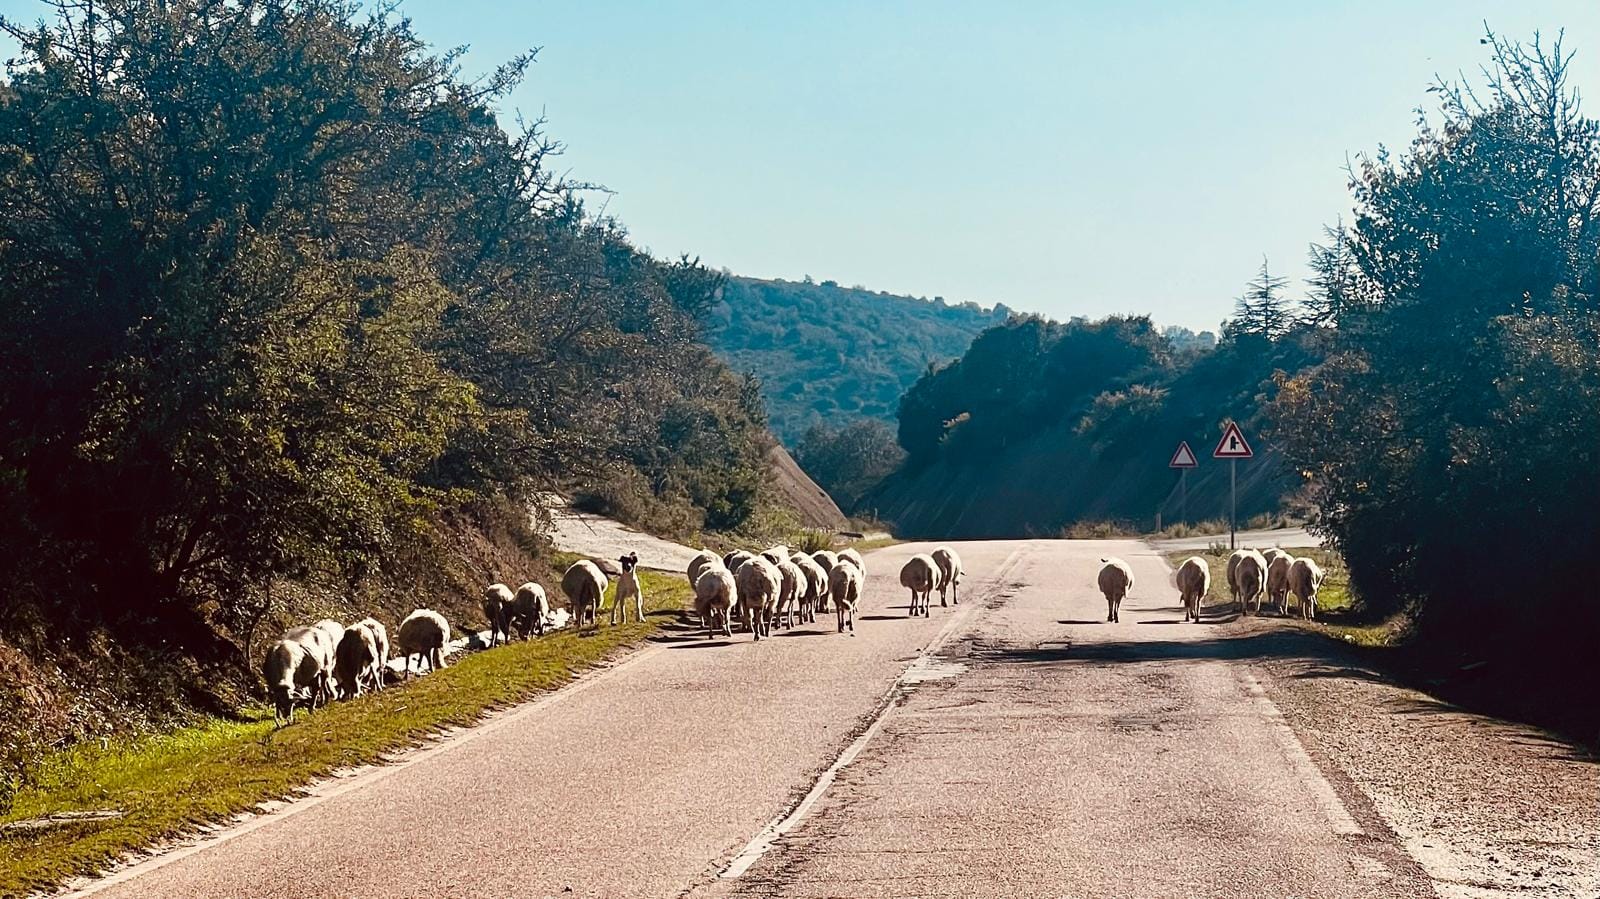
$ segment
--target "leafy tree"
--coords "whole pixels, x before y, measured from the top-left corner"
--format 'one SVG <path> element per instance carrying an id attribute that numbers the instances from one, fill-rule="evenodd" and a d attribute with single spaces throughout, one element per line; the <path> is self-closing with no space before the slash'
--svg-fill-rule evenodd
<path id="1" fill-rule="evenodd" d="M 820 423 L 810 427 L 797 445 L 795 456 L 797 463 L 847 511 L 853 510 L 863 496 L 898 467 L 905 456 L 888 425 L 874 419 L 862 419 L 836 429 Z"/>

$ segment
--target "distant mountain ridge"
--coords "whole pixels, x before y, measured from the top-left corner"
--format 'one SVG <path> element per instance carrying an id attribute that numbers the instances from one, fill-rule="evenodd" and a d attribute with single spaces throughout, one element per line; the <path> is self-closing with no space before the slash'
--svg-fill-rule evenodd
<path id="1" fill-rule="evenodd" d="M 710 345 L 733 369 L 754 374 L 760 379 L 773 433 L 791 448 L 810 425 L 823 420 L 836 427 L 861 418 L 875 418 L 894 425 L 901 395 L 932 365 L 961 357 L 977 333 L 1010 317 L 1012 311 L 1001 303 L 987 309 L 975 303 L 947 304 L 941 297 L 930 300 L 823 282 L 767 280 L 734 276 L 729 278 L 706 331 Z"/>

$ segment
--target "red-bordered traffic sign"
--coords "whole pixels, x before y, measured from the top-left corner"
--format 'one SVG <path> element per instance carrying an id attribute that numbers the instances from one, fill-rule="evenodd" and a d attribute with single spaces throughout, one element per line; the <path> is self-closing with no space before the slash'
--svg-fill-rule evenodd
<path id="1" fill-rule="evenodd" d="M 1230 421 L 1225 429 L 1213 454 L 1213 458 L 1226 459 L 1246 459 L 1253 458 L 1253 452 L 1236 423 Z"/>
<path id="2" fill-rule="evenodd" d="M 1198 468 L 1197 459 L 1186 441 L 1181 441 L 1169 464 L 1169 468 L 1179 469 Z"/>

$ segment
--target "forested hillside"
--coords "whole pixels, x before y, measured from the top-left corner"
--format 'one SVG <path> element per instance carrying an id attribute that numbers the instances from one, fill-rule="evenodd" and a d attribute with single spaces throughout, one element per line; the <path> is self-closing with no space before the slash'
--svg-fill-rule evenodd
<path id="1" fill-rule="evenodd" d="M 838 427 L 863 418 L 893 423 L 900 397 L 930 366 L 961 356 L 974 336 L 988 326 L 1005 320 L 1010 311 L 1001 304 L 987 310 L 969 302 L 951 306 L 939 297 L 932 301 L 840 286 L 829 280 L 819 283 L 730 277 L 712 314 L 708 336 L 715 351 L 737 371 L 754 374 L 761 382 L 771 427 L 786 444 L 793 448 L 807 429 L 820 421 Z"/>
<path id="2" fill-rule="evenodd" d="M 1188 509 L 1190 520 L 1227 517 L 1228 470 L 1207 457 L 1227 418 L 1255 431 L 1274 370 L 1298 367 L 1317 357 L 1315 333 L 1241 317 L 1214 351 L 1179 350 L 1144 317 L 1058 323 L 1035 317 L 1018 317 L 983 333 L 961 359 L 926 375 L 905 395 L 900 408 L 898 440 L 907 455 L 902 467 L 860 501 L 862 511 L 874 511 L 907 535 L 938 537 L 1046 536 L 1082 521 L 1112 520 L 1149 528 L 1160 511 L 1168 523 L 1177 519 L 1176 475 L 1166 465 L 1179 441 L 1186 440 L 1202 455 L 1202 467 L 1190 475 Z M 1287 476 L 1270 450 L 1240 467 L 1240 517 L 1279 510 L 1297 480 Z M 1281 285 L 1272 280 L 1271 303 L 1282 312 Z"/>

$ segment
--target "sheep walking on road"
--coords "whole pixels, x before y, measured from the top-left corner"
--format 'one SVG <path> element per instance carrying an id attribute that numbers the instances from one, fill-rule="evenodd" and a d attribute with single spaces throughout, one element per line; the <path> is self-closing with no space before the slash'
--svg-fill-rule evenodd
<path id="1" fill-rule="evenodd" d="M 919 615 L 926 617 L 930 614 L 931 594 L 937 583 L 939 569 L 932 557 L 925 554 L 914 554 L 903 566 L 900 573 L 900 583 L 910 590 L 911 597 L 908 615 L 914 617 Z"/>
<path id="2" fill-rule="evenodd" d="M 801 606 L 807 591 L 807 579 L 805 574 L 790 558 L 784 557 L 776 564 L 781 580 L 779 597 L 775 610 L 775 619 L 781 621 L 784 629 L 793 629 L 797 614 L 804 620 Z"/>
<path id="3" fill-rule="evenodd" d="M 581 630 L 586 623 L 598 628 L 598 611 L 603 602 L 607 579 L 603 572 L 591 561 L 585 559 L 573 563 L 564 573 L 561 583 L 562 590 L 568 599 L 575 627 Z"/>
<path id="4" fill-rule="evenodd" d="M 863 556 L 855 549 L 852 547 L 840 551 L 838 554 L 838 561 L 853 564 L 861 575 L 863 584 L 865 583 L 865 579 L 867 572 Z"/>
<path id="5" fill-rule="evenodd" d="M 405 669 L 408 678 L 413 670 L 413 656 L 416 660 L 415 667 L 420 672 L 422 660 L 428 661 L 430 672 L 446 667 L 443 657 L 443 648 L 450 638 L 450 628 L 444 617 L 438 613 L 427 609 L 416 609 L 402 621 L 397 632 L 397 645 L 406 662 Z"/>
<path id="6" fill-rule="evenodd" d="M 958 587 L 961 577 L 964 572 L 960 558 L 954 550 L 947 546 L 940 546 L 933 551 L 932 557 L 940 573 L 938 588 L 941 594 L 941 607 L 946 606 L 946 595 L 948 590 L 950 601 L 959 605 L 959 594 Z"/>
<path id="7" fill-rule="evenodd" d="M 848 625 L 851 635 L 854 635 L 855 612 L 860 599 L 863 581 L 861 571 L 853 565 L 841 563 L 833 567 L 829 577 L 830 595 L 838 618 L 838 632 L 843 633 Z"/>
<path id="8" fill-rule="evenodd" d="M 732 637 L 730 613 L 737 596 L 737 586 L 734 576 L 718 561 L 715 565 L 704 566 L 694 584 L 696 611 L 707 630 L 708 639 L 714 637 L 719 624 L 726 637 Z"/>
<path id="9" fill-rule="evenodd" d="M 1295 559 L 1287 553 L 1277 551 L 1273 557 L 1267 558 L 1266 581 L 1266 590 L 1268 601 L 1277 607 L 1280 615 L 1286 616 L 1288 612 L 1289 577 L 1291 567 Z"/>
<path id="10" fill-rule="evenodd" d="M 770 636 L 770 618 L 776 610 L 782 587 L 782 575 L 778 568 L 764 557 L 755 556 L 743 563 L 735 573 L 738 597 L 745 625 L 751 629 L 755 640 L 759 641 L 764 636 Z"/>
<path id="11" fill-rule="evenodd" d="M 720 556 L 710 550 L 703 549 L 688 562 L 687 573 L 689 583 L 692 587 L 696 584 L 700 575 L 708 565 L 715 564 L 720 566 L 724 564 Z"/>
<path id="12" fill-rule="evenodd" d="M 490 648 L 496 645 L 496 641 L 503 644 L 509 642 L 510 623 L 514 602 L 514 595 L 509 587 L 502 583 L 494 583 L 485 588 L 482 599 L 482 609 L 488 622 L 491 635 L 489 643 Z"/>
<path id="13" fill-rule="evenodd" d="M 621 623 L 626 623 L 628 601 L 632 600 L 635 608 L 637 620 L 642 623 L 644 619 L 642 588 L 637 572 L 638 556 L 636 552 L 622 556 L 619 560 L 622 570 L 617 582 L 616 594 L 614 598 L 611 616 L 611 624 L 616 626 L 620 612 Z"/>
<path id="14" fill-rule="evenodd" d="M 522 640 L 527 640 L 531 633 L 543 636 L 545 632 L 545 622 L 550 610 L 547 594 L 542 585 L 532 582 L 527 582 L 519 586 L 514 596 L 509 623 L 517 629 Z"/>
<path id="15" fill-rule="evenodd" d="M 827 575 L 823 568 L 810 556 L 804 553 L 796 552 L 791 556 L 791 561 L 801 572 L 805 580 L 804 593 L 799 602 L 799 615 L 802 623 L 814 623 L 819 609 L 825 605 L 828 591 Z"/>
<path id="16" fill-rule="evenodd" d="M 1240 593 L 1237 574 L 1239 562 L 1251 551 L 1244 549 L 1238 549 L 1231 552 L 1227 562 L 1226 575 L 1231 599 L 1236 603 L 1240 603 Z M 1241 615 L 1243 609 L 1241 603 Z"/>
<path id="17" fill-rule="evenodd" d="M 1134 587 L 1134 578 L 1130 566 L 1125 562 L 1117 558 L 1105 558 L 1101 560 L 1103 564 L 1097 579 L 1099 589 L 1104 595 L 1108 604 L 1108 622 L 1119 622 L 1120 603 Z"/>
<path id="18" fill-rule="evenodd" d="M 1262 595 L 1266 586 L 1266 563 L 1261 553 L 1254 550 L 1245 550 L 1239 560 L 1235 573 L 1238 586 L 1241 615 L 1259 614 Z"/>
<path id="19" fill-rule="evenodd" d="M 1203 600 L 1210 588 L 1210 574 L 1208 564 L 1201 556 L 1193 556 L 1183 562 L 1176 573 L 1176 580 L 1185 609 L 1185 621 L 1200 621 Z"/>
<path id="20" fill-rule="evenodd" d="M 830 550 L 819 550 L 811 554 L 813 560 L 823 572 L 824 582 L 825 587 L 819 596 L 819 603 L 816 609 L 817 613 L 825 613 L 829 611 L 829 604 L 831 596 L 831 573 L 834 567 L 838 565 L 840 560 L 838 554 Z"/>
<path id="21" fill-rule="evenodd" d="M 1317 594 L 1324 579 L 1325 575 L 1315 561 L 1309 558 L 1298 558 L 1293 561 L 1288 574 L 1289 588 L 1297 597 L 1301 614 L 1304 619 L 1314 619 L 1316 614 Z"/>

